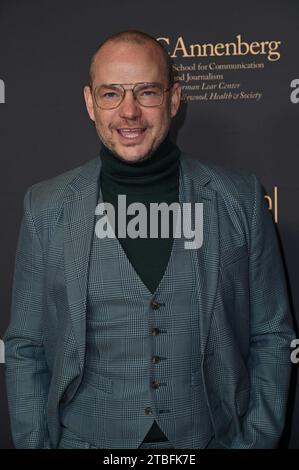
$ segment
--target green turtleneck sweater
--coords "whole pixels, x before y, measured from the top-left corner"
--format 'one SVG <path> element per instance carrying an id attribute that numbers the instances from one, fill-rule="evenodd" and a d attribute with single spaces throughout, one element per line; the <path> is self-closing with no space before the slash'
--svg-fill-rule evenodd
<path id="1" fill-rule="evenodd" d="M 142 203 L 148 208 L 150 203 L 159 203 L 164 202 L 168 204 L 179 201 L 179 162 L 180 150 L 167 137 L 149 159 L 140 162 L 130 163 L 120 160 L 111 153 L 107 147 L 103 146 L 100 153 L 102 164 L 100 180 L 103 198 L 104 202 L 112 203 L 115 209 L 116 221 L 115 231 L 117 236 L 117 207 L 118 195 L 126 195 L 127 206 L 132 203 L 137 202 Z M 163 276 L 169 259 L 173 241 L 173 235 L 171 229 L 169 238 L 118 238 L 128 258 L 143 282 L 151 293 L 155 292 Z M 135 217 L 135 216 L 127 216 L 127 221 Z M 149 233 L 149 217 L 146 231 Z"/>
<path id="2" fill-rule="evenodd" d="M 117 236 L 117 213 L 118 195 L 126 195 L 127 206 L 134 202 L 141 202 L 148 208 L 151 202 L 159 203 L 164 202 L 168 204 L 179 201 L 179 163 L 180 151 L 177 146 L 173 144 L 167 136 L 160 146 L 148 160 L 134 163 L 128 163 L 115 157 L 107 147 L 103 146 L 100 153 L 102 164 L 100 182 L 104 202 L 108 202 L 114 205 L 116 218 L 115 231 Z M 127 256 L 140 278 L 151 293 L 155 292 L 164 274 L 171 252 L 173 240 L 173 234 L 170 229 L 170 238 L 118 238 Z M 155 421 L 147 435 L 145 441 L 149 442 L 166 441 L 166 437 Z M 131 216 L 128 220 L 135 217 Z"/>

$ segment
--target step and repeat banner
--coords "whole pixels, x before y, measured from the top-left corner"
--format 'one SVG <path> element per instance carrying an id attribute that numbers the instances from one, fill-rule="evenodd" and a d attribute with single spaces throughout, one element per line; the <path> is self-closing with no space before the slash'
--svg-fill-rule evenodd
<path id="1" fill-rule="evenodd" d="M 98 44 L 110 34 L 127 29 L 143 30 L 160 40 L 173 60 L 176 79 L 180 81 L 183 91 L 180 111 L 173 124 L 172 137 L 180 147 L 194 158 L 257 175 L 265 189 L 265 196 L 276 226 L 285 265 L 294 320 L 298 323 L 299 315 L 299 180 L 298 136 L 299 128 L 299 4 L 297 0 L 214 1 L 211 5 L 197 0 L 182 0 L 141 2 L 83 0 L 78 2 L 51 0 L 0 0 L 0 139 L 1 173 L 0 199 L 1 215 L 0 248 L 1 252 L 0 343 L 0 448 L 12 448 L 4 378 L 5 351 L 2 339 L 9 321 L 15 250 L 22 213 L 24 192 L 31 185 L 84 163 L 98 155 L 100 144 L 85 108 L 82 89 L 87 82 L 90 59 Z M 281 442 L 282 447 L 299 449 L 299 395 L 296 383 L 299 367 L 299 342 L 293 344 L 293 373 L 286 427 Z"/>

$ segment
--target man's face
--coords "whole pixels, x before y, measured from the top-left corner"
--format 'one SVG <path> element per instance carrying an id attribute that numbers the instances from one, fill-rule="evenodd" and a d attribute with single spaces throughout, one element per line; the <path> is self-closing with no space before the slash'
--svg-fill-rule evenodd
<path id="1" fill-rule="evenodd" d="M 177 83 L 165 94 L 163 103 L 157 107 L 143 107 L 135 99 L 131 91 L 127 91 L 124 98 L 119 107 L 115 109 L 100 109 L 96 104 L 90 89 L 87 85 L 84 89 L 85 101 L 90 118 L 94 121 L 99 136 L 102 141 L 117 157 L 130 163 L 149 158 L 166 136 L 169 130 L 171 119 L 178 111 L 180 100 L 180 87 Z M 161 83 L 165 89 L 169 87 L 166 69 L 162 54 L 157 47 L 149 43 L 142 45 L 119 42 L 111 42 L 105 44 L 99 51 L 94 64 L 93 88 L 98 85 L 119 84 L 133 84 L 143 82 L 149 83 L 156 82 Z"/>

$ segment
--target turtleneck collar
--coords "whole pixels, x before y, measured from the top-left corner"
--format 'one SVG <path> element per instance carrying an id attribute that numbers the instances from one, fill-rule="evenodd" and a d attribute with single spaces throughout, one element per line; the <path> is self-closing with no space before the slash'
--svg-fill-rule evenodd
<path id="1" fill-rule="evenodd" d="M 154 192 L 156 191 L 169 193 L 178 187 L 178 168 L 180 153 L 179 148 L 171 142 L 168 134 L 165 139 L 154 153 L 149 159 L 134 163 L 128 163 L 117 158 L 106 146 L 102 145 L 100 156 L 102 162 L 101 175 L 101 185 L 116 193 L 120 194 Z"/>

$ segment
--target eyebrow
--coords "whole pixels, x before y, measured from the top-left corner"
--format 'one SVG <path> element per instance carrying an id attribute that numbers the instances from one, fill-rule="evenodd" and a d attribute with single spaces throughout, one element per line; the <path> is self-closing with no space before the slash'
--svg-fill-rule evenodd
<path id="1" fill-rule="evenodd" d="M 129 85 L 133 86 L 140 85 L 156 85 L 161 84 L 158 82 L 138 82 L 134 83 L 120 83 L 100 84 L 96 86 L 105 86 L 109 87 L 120 86 Z"/>

